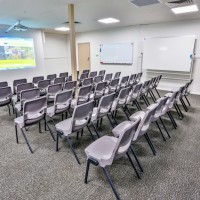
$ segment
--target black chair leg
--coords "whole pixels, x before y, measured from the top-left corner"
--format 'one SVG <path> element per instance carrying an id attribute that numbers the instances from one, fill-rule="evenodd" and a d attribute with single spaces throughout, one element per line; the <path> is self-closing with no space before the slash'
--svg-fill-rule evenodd
<path id="1" fill-rule="evenodd" d="M 161 117 L 159 117 L 160 120 L 169 138 L 171 138 L 171 137 L 163 121 Z"/>
<path id="2" fill-rule="evenodd" d="M 152 94 L 150 90 L 149 93 L 154 103 L 155 103 L 156 100 L 155 100 L 153 95 Z"/>
<path id="3" fill-rule="evenodd" d="M 108 118 L 112 127 L 113 129 L 114 127 L 114 126 L 108 114 L 107 113 L 107 118 Z"/>
<path id="4" fill-rule="evenodd" d="M 9 115 L 11 115 L 10 108 L 10 107 L 11 106 L 7 105 L 9 113 Z"/>
<path id="5" fill-rule="evenodd" d="M 157 121 L 155 121 L 156 124 L 161 134 L 161 136 L 162 136 L 164 141 L 166 141 L 166 139 Z"/>
<path id="6" fill-rule="evenodd" d="M 30 145 L 26 136 L 26 134 L 24 130 L 23 129 L 22 127 L 21 130 L 21 131 L 23 135 L 28 146 L 31 153 L 33 154 L 33 151 Z"/>
<path id="7" fill-rule="evenodd" d="M 111 115 L 116 125 L 118 125 L 118 124 L 115 117 L 113 113 L 111 111 Z"/>
<path id="8" fill-rule="evenodd" d="M 18 136 L 17 125 L 15 125 L 16 138 L 16 142 L 19 143 L 18 138 Z"/>
<path id="9" fill-rule="evenodd" d="M 153 155 L 156 155 L 156 152 L 154 147 L 151 141 L 147 135 L 146 132 L 144 135 L 146 140 L 147 140 L 148 143 L 153 153 Z"/>
<path id="10" fill-rule="evenodd" d="M 60 150 L 58 149 L 59 147 L 59 132 L 57 132 L 56 139 L 56 151 Z"/>
<path id="11" fill-rule="evenodd" d="M 114 186 L 110 177 L 106 168 L 104 168 L 106 167 L 102 168 L 105 176 L 106 176 L 107 179 L 114 193 L 117 200 L 120 200 L 119 194 L 118 193 Z"/>
<path id="12" fill-rule="evenodd" d="M 171 117 L 174 122 L 174 123 L 177 128 L 178 126 L 170 110 L 169 113 Z"/>
<path id="13" fill-rule="evenodd" d="M 131 151 L 134 156 L 135 159 L 139 167 L 141 172 L 145 172 L 144 171 L 136 155 L 136 154 L 133 149 L 131 145 L 130 147 Z"/>
<path id="14" fill-rule="evenodd" d="M 186 95 L 184 96 L 189 106 L 191 106 L 191 105 Z"/>
<path id="15" fill-rule="evenodd" d="M 126 112 L 125 108 L 123 106 L 122 109 L 124 112 L 128 120 L 130 120 L 129 116 L 128 115 Z"/>
<path id="16" fill-rule="evenodd" d="M 156 93 L 158 94 L 159 98 L 161 97 L 157 89 L 155 88 Z"/>
<path id="17" fill-rule="evenodd" d="M 86 170 L 84 182 L 85 183 L 87 184 L 88 183 L 87 178 L 88 180 L 88 176 L 90 164 L 89 158 L 87 161 Z"/>
<path id="18" fill-rule="evenodd" d="M 127 110 L 130 116 L 131 116 L 131 113 L 127 105 L 125 105 L 125 107 Z"/>
<path id="19" fill-rule="evenodd" d="M 180 101 L 185 111 L 188 112 L 187 106 L 185 104 L 182 98 L 180 98 Z"/>
<path id="20" fill-rule="evenodd" d="M 39 133 L 42 133 L 41 128 L 41 123 L 39 121 Z"/>
<path id="21" fill-rule="evenodd" d="M 92 125 L 95 131 L 98 138 L 100 138 L 100 136 L 97 129 L 94 124 L 94 123 L 91 122 Z"/>
<path id="22" fill-rule="evenodd" d="M 171 122 L 175 129 L 177 128 L 174 122 L 169 113 L 168 111 L 167 113 L 168 115 L 171 121 Z"/>
<path id="23" fill-rule="evenodd" d="M 134 164 L 128 152 L 126 153 L 129 160 L 132 166 L 135 171 L 138 178 L 141 179 L 141 178 L 135 166 L 134 165 Z"/>
<path id="24" fill-rule="evenodd" d="M 175 103 L 174 106 L 178 115 L 179 115 L 179 117 L 182 121 L 182 116 L 179 111 Z"/>
<path id="25" fill-rule="evenodd" d="M 153 92 L 153 90 L 151 90 L 151 93 L 155 101 L 156 101 L 156 98 Z"/>
<path id="26" fill-rule="evenodd" d="M 93 140 L 94 142 L 95 140 L 95 139 L 88 125 L 87 124 L 87 128 Z M 97 133 L 98 138 L 99 136 L 99 134 Z M 95 130 L 95 132 L 96 132 L 96 131 Z"/>
<path id="27" fill-rule="evenodd" d="M 51 135 L 54 141 L 55 141 L 55 138 L 52 131 L 51 130 L 45 118 L 44 120 L 47 127 L 50 132 Z"/>
<path id="28" fill-rule="evenodd" d="M 176 106 L 180 113 L 182 117 L 183 119 L 184 117 L 184 116 L 178 104 L 176 102 Z"/>
<path id="29" fill-rule="evenodd" d="M 67 138 L 68 144 L 69 144 L 73 154 L 75 157 L 75 158 L 79 165 L 80 163 L 80 162 L 77 156 L 72 144 L 68 136 L 65 138 Z"/>
<path id="30" fill-rule="evenodd" d="M 139 111 L 143 110 L 142 109 L 140 105 L 137 100 L 135 100 L 135 104 Z"/>

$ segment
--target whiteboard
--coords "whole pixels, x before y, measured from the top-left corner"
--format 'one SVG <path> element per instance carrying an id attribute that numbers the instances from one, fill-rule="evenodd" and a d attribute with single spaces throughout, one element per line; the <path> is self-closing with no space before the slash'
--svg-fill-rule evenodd
<path id="1" fill-rule="evenodd" d="M 144 39 L 143 44 L 143 68 L 145 69 L 158 70 L 175 71 L 186 72 L 190 72 L 191 64 L 192 61 L 191 56 L 192 56 L 194 51 L 195 39 L 196 38 L 193 34 L 192 36 L 186 36 L 158 38 L 152 38 Z"/>
<path id="2" fill-rule="evenodd" d="M 133 62 L 133 44 L 131 43 L 113 43 L 111 44 L 101 44 L 100 47 L 100 63 L 103 64 L 132 64 Z"/>

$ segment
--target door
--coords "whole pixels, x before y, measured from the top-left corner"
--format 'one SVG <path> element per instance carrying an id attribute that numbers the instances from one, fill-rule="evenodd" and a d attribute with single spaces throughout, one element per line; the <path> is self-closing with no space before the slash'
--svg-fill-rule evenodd
<path id="1" fill-rule="evenodd" d="M 78 57 L 79 73 L 81 74 L 83 70 L 90 70 L 90 43 L 78 43 Z"/>

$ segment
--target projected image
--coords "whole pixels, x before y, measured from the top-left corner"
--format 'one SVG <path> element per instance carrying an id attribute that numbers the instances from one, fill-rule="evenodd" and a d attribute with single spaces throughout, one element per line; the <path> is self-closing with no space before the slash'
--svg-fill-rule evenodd
<path id="1" fill-rule="evenodd" d="M 35 60 L 34 47 L 34 43 L 32 38 L 22 38 L 0 37 L 0 70 L 15 69 L 34 68 L 35 68 L 36 65 Z"/>

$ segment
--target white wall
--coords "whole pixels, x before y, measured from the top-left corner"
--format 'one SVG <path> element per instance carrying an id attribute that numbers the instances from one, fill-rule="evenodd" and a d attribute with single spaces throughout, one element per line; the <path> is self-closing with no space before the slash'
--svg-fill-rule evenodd
<path id="1" fill-rule="evenodd" d="M 91 47 L 91 70 L 95 70 L 106 69 L 107 73 L 114 73 L 117 71 L 122 71 L 122 76 L 131 74 L 136 73 L 141 71 L 141 62 L 142 42 L 143 38 L 152 37 L 158 37 L 165 36 L 163 37 L 174 36 L 178 36 L 195 34 L 197 36 L 196 51 L 196 55 L 200 55 L 200 20 L 189 20 L 191 21 L 174 22 L 159 24 L 142 25 L 125 27 L 106 30 L 88 32 L 84 33 L 80 33 L 76 34 L 76 43 L 90 42 Z M 99 45 L 103 43 L 119 43 L 134 42 L 134 60 L 133 65 L 101 65 L 99 61 Z M 194 81 L 191 88 L 191 92 L 195 94 L 200 94 L 200 88 L 199 90 L 200 80 L 198 77 L 200 73 L 200 60 L 196 58 L 194 65 L 193 75 Z M 159 86 L 161 89 L 170 90 L 174 85 L 178 86 L 184 83 L 184 81 L 171 80 L 163 79 Z M 147 78 L 145 72 L 143 78 Z M 68 48 L 69 51 L 69 45 Z"/>
<path id="2" fill-rule="evenodd" d="M 29 29 L 29 30 L 25 32 L 21 32 L 11 31 L 7 34 L 4 33 L 0 35 L 3 36 L 7 36 L 27 38 L 32 38 L 34 39 L 36 63 L 37 67 L 33 69 L 26 69 L 10 70 L 0 71 L 0 81 L 7 81 L 11 87 L 14 79 L 27 78 L 28 81 L 32 81 L 33 76 L 37 76 L 44 75 L 45 77 L 49 74 L 50 74 L 54 73 L 59 74 L 60 72 L 71 71 L 71 67 L 69 67 L 68 62 L 69 62 L 67 56 L 67 37 L 66 35 L 56 34 L 52 34 L 46 33 L 45 35 L 39 30 L 35 30 Z M 3 31 L 4 30 L 0 30 L 2 33 Z"/>

